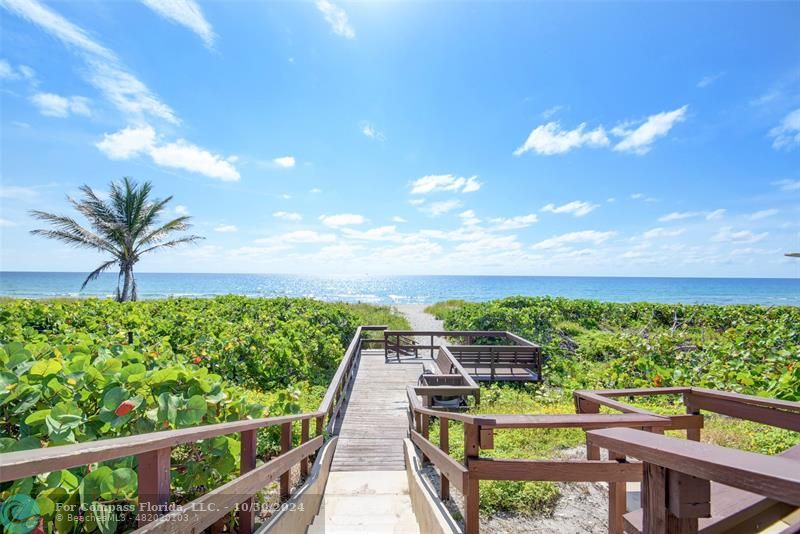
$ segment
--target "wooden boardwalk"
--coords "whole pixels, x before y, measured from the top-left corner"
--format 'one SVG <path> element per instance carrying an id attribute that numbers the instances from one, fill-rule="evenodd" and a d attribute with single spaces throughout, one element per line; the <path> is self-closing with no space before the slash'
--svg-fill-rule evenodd
<path id="1" fill-rule="evenodd" d="M 384 362 L 384 350 L 363 350 L 352 391 L 346 404 L 338 442 L 332 464 L 332 471 L 380 471 L 405 470 L 403 450 L 403 439 L 408 435 L 408 405 L 406 387 L 415 384 L 423 370 L 423 359 Z"/>

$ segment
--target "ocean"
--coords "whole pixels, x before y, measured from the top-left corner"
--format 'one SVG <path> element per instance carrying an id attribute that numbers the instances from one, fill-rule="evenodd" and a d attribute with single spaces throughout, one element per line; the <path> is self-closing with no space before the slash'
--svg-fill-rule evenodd
<path id="1" fill-rule="evenodd" d="M 265 297 L 283 296 L 316 298 L 321 300 L 386 304 L 432 303 L 449 299 L 483 301 L 517 295 L 536 296 L 544 295 L 621 302 L 638 302 L 785 305 L 800 305 L 800 279 L 596 277 L 493 276 L 393 276 L 325 277 L 271 274 L 218 274 L 138 273 L 137 278 L 139 299 L 174 297 L 206 297 L 229 294 Z M 21 298 L 94 297 L 106 298 L 113 295 L 117 280 L 117 275 L 107 273 L 81 291 L 80 286 L 86 275 L 82 273 L 30 272 L 0 272 L 0 296 Z"/>

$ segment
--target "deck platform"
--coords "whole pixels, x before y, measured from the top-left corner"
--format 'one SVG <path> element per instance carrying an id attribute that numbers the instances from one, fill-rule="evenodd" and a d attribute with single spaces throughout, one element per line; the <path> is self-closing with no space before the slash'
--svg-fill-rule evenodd
<path id="1" fill-rule="evenodd" d="M 408 434 L 408 404 L 406 386 L 415 384 L 423 370 L 423 361 L 430 361 L 424 358 L 385 362 L 383 350 L 363 350 L 352 390 L 345 405 L 344 416 L 339 433 L 339 440 L 332 464 L 332 471 L 405 471 L 403 440 Z"/>

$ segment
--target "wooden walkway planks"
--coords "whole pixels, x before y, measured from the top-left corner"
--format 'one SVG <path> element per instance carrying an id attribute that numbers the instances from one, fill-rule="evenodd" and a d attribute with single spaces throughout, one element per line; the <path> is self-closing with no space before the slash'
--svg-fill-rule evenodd
<path id="1" fill-rule="evenodd" d="M 332 471 L 380 471 L 405 470 L 403 439 L 407 436 L 408 424 L 406 386 L 415 384 L 423 370 L 423 359 L 384 363 L 384 350 L 363 350 L 353 387 L 346 405 L 339 433 L 339 440 L 332 464 Z"/>

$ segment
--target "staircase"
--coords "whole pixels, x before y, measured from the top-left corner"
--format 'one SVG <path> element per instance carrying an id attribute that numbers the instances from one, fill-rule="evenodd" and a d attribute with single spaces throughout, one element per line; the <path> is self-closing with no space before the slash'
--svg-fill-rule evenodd
<path id="1" fill-rule="evenodd" d="M 379 534 L 415 534 L 420 532 L 409 495 L 406 471 L 340 471 L 330 473 L 321 507 L 308 530 L 308 534 L 348 533 Z"/>

